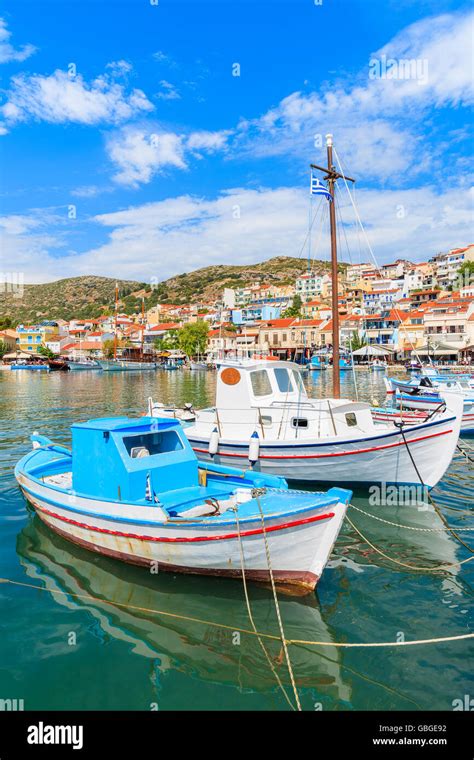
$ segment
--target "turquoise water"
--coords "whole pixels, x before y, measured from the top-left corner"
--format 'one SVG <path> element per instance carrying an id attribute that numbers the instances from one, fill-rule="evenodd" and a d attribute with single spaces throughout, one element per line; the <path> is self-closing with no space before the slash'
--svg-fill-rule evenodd
<path id="1" fill-rule="evenodd" d="M 165 402 L 193 401 L 196 407 L 213 402 L 214 373 L 166 372 L 136 374 L 60 373 L 17 373 L 0 371 L 0 576 L 36 586 L 32 588 L 0 583 L 0 699 L 24 699 L 24 709 L 181 709 L 288 710 L 289 705 L 256 638 L 236 629 L 251 629 L 241 581 L 167 575 L 151 576 L 144 570 L 91 554 L 53 535 L 27 507 L 12 475 L 15 462 L 30 449 L 29 434 L 35 429 L 68 444 L 70 423 L 98 415 L 144 413 L 148 395 Z M 286 637 L 308 641 L 365 642 L 422 639 L 463 634 L 472 631 L 474 562 L 439 572 L 413 571 L 385 560 L 346 523 L 315 594 L 303 599 L 279 596 Z M 469 640 L 426 646 L 354 649 L 290 645 L 290 655 L 302 707 L 306 710 L 452 709 L 453 701 L 473 693 L 473 642 Z M 403 530 L 353 511 L 350 519 L 373 544 L 389 556 L 412 565 L 433 568 L 473 556 L 468 550 L 447 533 Z M 432 495 L 451 525 L 474 528 L 472 479 L 466 459 L 459 454 Z M 391 522 L 435 528 L 443 527 L 435 514 L 406 507 L 371 508 L 366 494 L 356 494 L 352 503 Z M 271 592 L 251 584 L 249 597 L 257 629 L 275 635 L 279 634 Z M 294 699 L 279 641 L 267 640 L 265 645 L 289 698 Z M 381 402 L 384 397 L 382 377 L 358 373 L 360 397 Z M 311 395 L 329 394 L 330 372 L 308 379 Z M 344 395 L 353 396 L 352 375 L 345 373 L 342 382 Z M 474 532 L 460 532 L 465 542 L 474 546 Z M 215 621 L 230 628 L 215 627 Z"/>

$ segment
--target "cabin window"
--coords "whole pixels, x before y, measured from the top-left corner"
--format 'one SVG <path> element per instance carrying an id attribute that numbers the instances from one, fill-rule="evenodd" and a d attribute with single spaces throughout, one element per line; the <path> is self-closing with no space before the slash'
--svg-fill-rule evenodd
<path id="1" fill-rule="evenodd" d="M 131 436 L 123 438 L 124 445 L 131 458 L 138 458 L 175 451 L 183 449 L 183 445 L 179 437 L 175 431 L 165 431 L 163 432 L 154 432 Z"/>
<path id="2" fill-rule="evenodd" d="M 294 417 L 291 421 L 291 426 L 294 428 L 308 428 L 308 418 Z"/>
<path id="3" fill-rule="evenodd" d="M 263 427 L 271 427 L 272 423 L 272 417 L 267 415 L 260 415 L 260 421 Z"/>
<path id="4" fill-rule="evenodd" d="M 257 370 L 250 373 L 251 380 L 252 390 L 255 396 L 266 396 L 272 394 L 272 390 L 271 385 L 268 374 L 267 370 Z"/>
<path id="5" fill-rule="evenodd" d="M 292 371 L 293 376 L 297 389 L 300 394 L 304 395 L 305 393 L 304 383 L 303 382 L 300 374 L 299 371 L 293 370 L 295 371 Z"/>
<path id="6" fill-rule="evenodd" d="M 278 387 L 280 392 L 285 393 L 293 392 L 294 390 L 289 373 L 288 373 L 287 369 L 281 367 L 279 368 L 275 368 L 274 372 Z"/>
<path id="7" fill-rule="evenodd" d="M 349 427 L 358 425 L 357 424 L 357 418 L 355 414 L 356 413 L 346 413 L 345 416 L 346 422 Z"/>

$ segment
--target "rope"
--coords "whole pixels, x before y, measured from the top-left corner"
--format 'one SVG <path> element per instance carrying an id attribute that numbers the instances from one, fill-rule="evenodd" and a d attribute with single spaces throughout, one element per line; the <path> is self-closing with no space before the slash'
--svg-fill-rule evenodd
<path id="1" fill-rule="evenodd" d="M 149 613 L 215 627 L 233 632 L 238 632 L 248 635 L 275 641 L 280 641 L 280 636 L 237 627 L 217 622 L 139 606 L 98 598 L 90 595 L 73 593 L 59 589 L 51 589 L 34 584 L 27 583 L 6 578 L 0 578 L 0 582 L 50 593 L 107 605 L 143 612 Z M 356 648 L 406 646 L 442 643 L 443 642 L 464 640 L 474 638 L 474 633 L 451 636 L 405 641 L 375 642 L 337 642 L 294 639 L 285 639 L 287 645 L 308 645 L 341 648 Z"/>
<path id="2" fill-rule="evenodd" d="M 453 528 L 449 528 L 446 519 L 437 506 L 428 492 L 427 496 L 432 505 L 439 517 L 446 527 L 456 539 L 469 551 L 474 555 L 474 549 L 464 542 L 464 541 Z M 406 448 L 414 468 L 422 486 L 426 490 L 426 486 L 417 467 L 413 456 L 408 445 L 403 428 L 403 422 L 399 423 L 394 422 L 395 426 L 399 429 Z"/>
<path id="3" fill-rule="evenodd" d="M 363 510 L 355 505 L 351 504 L 351 508 L 373 519 L 386 524 L 399 528 L 404 528 L 408 530 L 423 532 L 443 532 L 447 530 L 451 530 L 453 529 L 449 526 L 445 528 L 425 528 L 409 526 L 401 524 L 386 520 Z M 469 527 L 465 528 L 457 528 L 456 530 L 470 531 L 474 531 L 474 527 Z"/>
<path id="4" fill-rule="evenodd" d="M 257 504 L 260 512 L 265 549 L 268 569 L 269 571 L 276 612 L 283 647 L 288 670 L 293 689 L 298 711 L 301 711 L 301 706 L 290 659 L 286 643 L 285 637 L 275 585 L 267 537 L 263 511 L 262 510 L 259 498 L 257 497 Z"/>
<path id="5" fill-rule="evenodd" d="M 459 566 L 474 560 L 474 555 L 468 558 L 457 562 L 441 565 L 437 567 L 417 566 L 405 563 L 389 556 L 369 541 L 364 535 L 354 524 L 349 517 L 345 517 L 351 526 L 362 539 L 366 543 L 376 552 L 386 559 L 398 565 L 417 571 L 426 571 L 435 572 L 444 570 L 452 567 Z"/>
<path id="6" fill-rule="evenodd" d="M 240 523 L 238 515 L 238 508 L 234 508 L 233 510 L 236 516 L 236 521 L 239 543 L 239 547 L 241 562 L 241 568 L 244 592 L 249 619 L 253 629 L 253 631 L 257 638 L 272 671 L 284 696 L 292 710 L 296 710 L 295 709 L 284 687 L 268 652 L 257 629 L 253 618 L 247 586 L 245 571 L 245 563 L 240 531 Z M 298 707 L 301 710 L 298 699 L 297 701 Z"/>

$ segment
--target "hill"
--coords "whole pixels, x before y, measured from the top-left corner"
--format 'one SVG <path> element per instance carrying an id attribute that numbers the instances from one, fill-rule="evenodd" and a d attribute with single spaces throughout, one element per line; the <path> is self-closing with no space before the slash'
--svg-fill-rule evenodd
<path id="1" fill-rule="evenodd" d="M 145 296 L 145 309 L 149 308 L 157 303 L 183 304 L 193 302 L 212 302 L 219 298 L 224 288 L 242 288 L 256 281 L 267 284 L 284 285 L 293 284 L 297 276 L 306 270 L 306 262 L 300 258 L 279 256 L 255 265 L 214 265 L 172 277 L 153 286 L 148 283 L 119 280 L 120 309 L 128 313 L 141 310 L 141 298 Z M 65 279 L 45 284 L 25 285 L 21 299 L 10 293 L 0 293 L 0 321 L 10 318 L 14 324 L 33 322 L 48 319 L 94 318 L 113 309 L 116 279 L 93 276 L 84 276 Z M 313 270 L 318 274 L 327 273 L 330 266 L 328 262 L 312 261 Z"/>

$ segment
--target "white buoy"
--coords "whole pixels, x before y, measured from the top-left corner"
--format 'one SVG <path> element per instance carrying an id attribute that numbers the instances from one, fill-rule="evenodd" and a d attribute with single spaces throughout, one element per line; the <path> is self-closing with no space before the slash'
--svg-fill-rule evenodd
<path id="1" fill-rule="evenodd" d="M 214 428 L 210 436 L 208 450 L 210 456 L 213 457 L 217 453 L 219 444 L 219 434 L 217 428 Z"/>
<path id="2" fill-rule="evenodd" d="M 259 450 L 260 446 L 259 435 L 255 430 L 250 439 L 249 443 L 249 447 L 248 458 L 251 464 L 254 465 L 258 461 L 259 457 Z"/>

